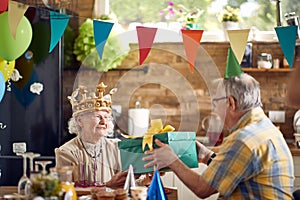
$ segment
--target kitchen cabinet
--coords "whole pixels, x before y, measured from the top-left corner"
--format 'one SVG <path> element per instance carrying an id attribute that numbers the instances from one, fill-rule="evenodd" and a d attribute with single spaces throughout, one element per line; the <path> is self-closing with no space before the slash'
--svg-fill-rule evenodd
<path id="1" fill-rule="evenodd" d="M 178 192 L 178 200 L 185 200 L 187 199 L 192 200 L 196 200 L 200 199 L 188 188 L 184 185 L 178 177 L 172 172 L 166 172 L 166 174 L 165 175 L 161 177 L 163 182 L 163 185 L 166 187 L 176 187 Z M 200 174 L 205 170 L 207 166 L 205 164 L 199 163 L 199 167 L 197 168 L 191 169 L 193 170 Z M 205 199 L 207 200 L 214 200 L 218 199 L 218 194 L 214 194 L 208 198 Z"/>

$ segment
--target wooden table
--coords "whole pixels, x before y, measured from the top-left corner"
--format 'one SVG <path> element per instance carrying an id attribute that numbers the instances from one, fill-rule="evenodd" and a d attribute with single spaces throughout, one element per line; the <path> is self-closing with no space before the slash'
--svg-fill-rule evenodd
<path id="1" fill-rule="evenodd" d="M 2 197 L 7 194 L 13 194 L 18 192 L 17 186 L 0 186 L 0 197 Z"/>
<path id="2" fill-rule="evenodd" d="M 13 194 L 18 192 L 17 190 L 17 186 L 0 186 L 0 199 L 5 195 L 9 194 Z M 171 187 L 166 187 L 166 188 L 168 191 L 167 196 L 168 200 L 176 200 L 178 199 L 178 195 L 177 188 Z M 90 194 L 91 193 L 87 190 L 89 189 L 78 189 L 77 187 L 76 191 L 78 196 Z"/>

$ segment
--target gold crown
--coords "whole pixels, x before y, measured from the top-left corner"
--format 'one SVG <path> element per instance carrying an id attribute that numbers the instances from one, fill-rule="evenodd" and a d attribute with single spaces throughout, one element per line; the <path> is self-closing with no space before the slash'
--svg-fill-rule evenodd
<path id="1" fill-rule="evenodd" d="M 109 94 L 104 95 L 105 88 L 108 87 L 102 82 L 96 86 L 96 92 L 89 92 L 85 86 L 80 86 L 75 90 L 73 92 L 71 96 L 67 96 L 72 106 L 73 114 L 73 116 L 86 112 L 89 112 L 97 110 L 106 110 L 111 113 L 111 97 L 117 90 L 118 89 L 114 88 L 109 92 Z"/>

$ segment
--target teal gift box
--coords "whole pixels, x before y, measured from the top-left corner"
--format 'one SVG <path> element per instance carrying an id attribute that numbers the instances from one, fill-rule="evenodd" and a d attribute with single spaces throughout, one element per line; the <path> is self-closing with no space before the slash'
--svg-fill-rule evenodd
<path id="1" fill-rule="evenodd" d="M 158 149 L 158 146 L 154 143 L 155 139 L 159 139 L 162 142 L 169 145 L 182 162 L 184 162 L 188 167 L 193 168 L 198 168 L 198 163 L 195 140 L 196 142 L 196 136 L 195 132 L 164 132 L 166 133 L 155 134 L 153 137 L 153 147 Z M 142 158 L 146 156 L 142 149 L 142 145 L 143 137 L 137 137 L 139 138 L 126 139 L 118 142 L 118 146 L 120 151 L 121 156 L 122 170 L 124 171 L 129 169 L 130 163 L 133 167 L 135 174 L 142 174 L 146 173 L 153 172 L 153 167 L 149 168 L 144 168 L 144 166 L 147 162 L 143 161 Z M 145 151 L 149 149 L 147 144 L 145 150 Z M 167 168 L 163 170 L 168 170 Z"/>

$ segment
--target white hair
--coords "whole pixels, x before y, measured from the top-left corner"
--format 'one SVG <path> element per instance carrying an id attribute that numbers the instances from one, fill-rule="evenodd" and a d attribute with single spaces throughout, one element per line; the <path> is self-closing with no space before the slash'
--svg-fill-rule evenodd
<path id="1" fill-rule="evenodd" d="M 81 128 L 78 123 L 75 117 L 71 117 L 68 122 L 68 129 L 70 134 L 74 134 L 79 135 L 81 131 Z M 107 136 L 112 137 L 114 133 L 114 127 L 113 118 L 111 118 L 108 123 L 108 127 L 107 132 L 105 136 Z"/>
<path id="2" fill-rule="evenodd" d="M 245 73 L 241 74 L 241 75 L 223 79 L 223 82 L 227 96 L 231 96 L 230 95 L 234 97 L 236 101 L 238 109 L 245 111 L 262 105 L 261 100 L 259 83 L 251 76 Z"/>

